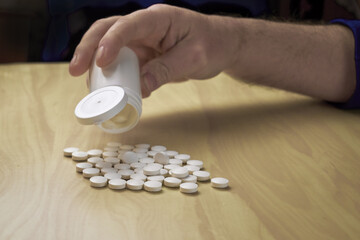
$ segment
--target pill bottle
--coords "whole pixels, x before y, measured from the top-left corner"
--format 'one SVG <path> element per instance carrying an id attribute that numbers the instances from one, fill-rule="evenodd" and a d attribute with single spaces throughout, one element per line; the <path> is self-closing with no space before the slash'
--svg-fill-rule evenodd
<path id="1" fill-rule="evenodd" d="M 128 131 L 137 125 L 142 112 L 142 102 L 139 71 L 139 63 L 136 55 L 129 47 L 124 47 L 120 50 L 116 59 L 109 65 L 103 68 L 99 68 L 96 64 L 94 58 L 89 71 L 89 87 L 90 93 L 79 102 L 75 109 L 75 115 L 80 123 L 86 125 L 95 124 L 107 133 L 122 133 Z"/>

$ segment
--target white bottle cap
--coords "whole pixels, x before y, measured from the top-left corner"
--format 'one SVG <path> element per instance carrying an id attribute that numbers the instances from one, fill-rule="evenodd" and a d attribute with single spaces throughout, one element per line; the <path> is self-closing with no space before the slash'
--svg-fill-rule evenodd
<path id="1" fill-rule="evenodd" d="M 123 110 L 126 105 L 128 101 L 128 97 L 125 92 L 124 89 L 118 86 L 108 86 L 96 90 L 92 92 L 82 99 L 78 104 L 75 109 L 75 114 L 77 118 L 80 123 L 86 125 L 97 124 L 105 121 L 110 119 L 116 115 Z"/>

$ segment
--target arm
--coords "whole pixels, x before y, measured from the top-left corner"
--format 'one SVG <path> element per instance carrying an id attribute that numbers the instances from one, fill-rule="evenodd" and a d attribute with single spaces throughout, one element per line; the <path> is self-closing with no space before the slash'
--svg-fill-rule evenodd
<path id="1" fill-rule="evenodd" d="M 355 88 L 354 40 L 351 31 L 344 27 L 336 25 L 324 26 L 317 26 L 281 23 L 259 20 L 213 16 L 209 16 L 183 9 L 164 5 L 155 5 L 145 10 L 141 10 L 123 17 L 113 17 L 101 20 L 94 24 L 84 36 L 77 48 L 70 66 L 70 73 L 75 76 L 83 74 L 88 68 L 96 47 L 100 50 L 95 59 L 99 67 L 105 66 L 113 60 L 121 46 L 129 45 L 139 56 L 141 68 L 141 76 L 143 96 L 149 96 L 151 92 L 167 82 L 178 81 L 189 79 L 204 79 L 212 77 L 223 71 L 231 75 L 235 78 L 296 92 L 331 101 L 346 101 L 352 94 Z"/>

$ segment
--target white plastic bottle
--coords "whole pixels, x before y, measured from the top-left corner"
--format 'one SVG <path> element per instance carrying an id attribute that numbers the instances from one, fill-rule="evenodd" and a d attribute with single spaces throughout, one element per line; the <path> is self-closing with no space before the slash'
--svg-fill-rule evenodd
<path id="1" fill-rule="evenodd" d="M 118 56 L 110 65 L 104 68 L 99 68 L 93 59 L 92 65 L 89 70 L 89 82 L 90 93 L 78 103 L 75 109 L 75 114 L 79 122 L 86 125 L 95 124 L 106 132 L 113 133 L 121 133 L 129 130 L 136 126 L 140 118 L 142 110 L 142 102 L 139 71 L 139 63 L 136 55 L 130 48 L 124 47 L 119 51 Z"/>

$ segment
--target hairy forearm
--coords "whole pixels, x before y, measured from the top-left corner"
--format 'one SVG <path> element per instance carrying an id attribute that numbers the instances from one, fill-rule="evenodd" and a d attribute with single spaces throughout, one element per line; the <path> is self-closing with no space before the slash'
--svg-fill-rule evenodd
<path id="1" fill-rule="evenodd" d="M 354 55 L 354 40 L 352 32 L 345 27 L 338 25 L 302 25 L 298 24 L 274 22 L 262 20 L 244 19 L 234 19 L 234 23 L 239 45 L 237 46 L 238 50 L 237 58 L 234 64 L 225 71 L 236 78 L 249 82 L 283 89 L 327 100 L 340 102 L 345 101 L 351 96 L 355 88 L 356 77 Z"/>

